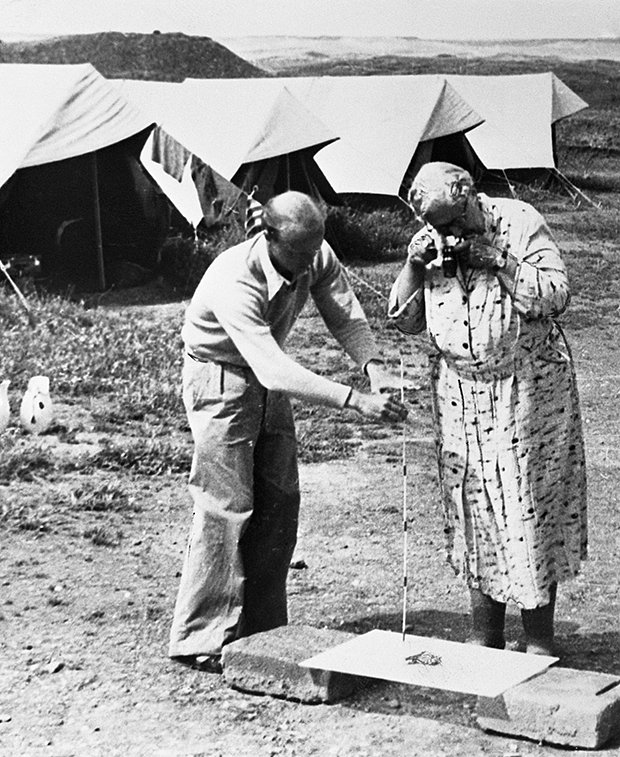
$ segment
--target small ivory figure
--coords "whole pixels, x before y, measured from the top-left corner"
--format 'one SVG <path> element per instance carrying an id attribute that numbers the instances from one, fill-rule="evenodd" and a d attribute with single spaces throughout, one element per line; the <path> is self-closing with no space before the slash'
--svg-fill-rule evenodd
<path id="1" fill-rule="evenodd" d="M 40 434 L 46 431 L 51 424 L 53 411 L 49 390 L 49 378 L 46 376 L 34 376 L 29 380 L 27 389 L 23 397 L 20 410 L 20 419 L 22 427 L 27 431 L 34 434 Z"/>

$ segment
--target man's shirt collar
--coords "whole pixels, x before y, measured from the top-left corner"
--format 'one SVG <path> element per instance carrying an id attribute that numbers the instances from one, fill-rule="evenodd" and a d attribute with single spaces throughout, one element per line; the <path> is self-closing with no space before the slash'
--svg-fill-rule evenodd
<path id="1" fill-rule="evenodd" d="M 258 258 L 266 279 L 268 291 L 268 299 L 271 301 L 283 286 L 291 286 L 292 282 L 289 281 L 276 270 L 269 256 L 268 247 L 264 234 L 258 241 Z"/>

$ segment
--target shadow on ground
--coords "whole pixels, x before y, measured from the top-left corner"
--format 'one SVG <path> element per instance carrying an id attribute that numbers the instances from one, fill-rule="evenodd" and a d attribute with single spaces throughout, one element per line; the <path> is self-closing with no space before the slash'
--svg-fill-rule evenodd
<path id="1" fill-rule="evenodd" d="M 422 715 L 454 724 L 471 726 L 475 725 L 476 696 L 381 681 L 368 681 L 366 687 L 348 703 L 352 707 L 377 712 L 390 712 L 395 715 Z M 558 665 L 564 667 L 620 675 L 620 632 L 579 633 L 577 624 L 559 619 L 556 623 L 556 636 L 560 661 Z M 408 618 L 407 633 L 462 642 L 467 638 L 470 620 L 468 614 L 430 609 L 410 612 Z M 401 617 L 395 614 L 359 617 L 348 623 L 339 626 L 340 630 L 361 634 L 377 629 L 401 633 Z M 506 635 L 511 648 L 521 651 L 523 640 L 520 616 L 509 613 L 506 620 Z"/>
<path id="2" fill-rule="evenodd" d="M 573 622 L 557 619 L 556 624 L 556 638 L 560 666 L 620 675 L 620 632 L 579 632 L 579 625 Z M 407 633 L 444 639 L 465 643 L 469 630 L 469 614 L 430 609 L 426 609 L 407 613 Z M 340 630 L 361 634 L 377 629 L 401 632 L 402 626 L 401 616 L 396 614 L 383 614 L 357 618 L 340 626 Z M 520 618 L 517 614 L 508 613 L 506 620 L 506 637 L 511 648 L 521 652 L 524 642 Z"/>

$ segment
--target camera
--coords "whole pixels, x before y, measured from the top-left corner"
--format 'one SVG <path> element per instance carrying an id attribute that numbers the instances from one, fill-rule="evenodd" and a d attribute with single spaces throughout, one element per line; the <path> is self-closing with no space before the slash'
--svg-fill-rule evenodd
<path id="1" fill-rule="evenodd" d="M 442 269 L 443 273 L 446 278 L 455 278 L 457 271 L 457 259 L 454 248 L 453 246 L 445 246 L 443 250 L 442 259 Z"/>

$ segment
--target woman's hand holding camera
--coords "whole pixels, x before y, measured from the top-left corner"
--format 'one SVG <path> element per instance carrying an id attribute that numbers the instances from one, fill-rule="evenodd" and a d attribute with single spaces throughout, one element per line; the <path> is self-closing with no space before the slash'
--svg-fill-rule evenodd
<path id="1" fill-rule="evenodd" d="M 466 266 L 476 269 L 485 269 L 496 270 L 503 267 L 504 257 L 501 250 L 485 241 L 484 238 L 472 238 L 472 239 L 460 241 L 452 247 L 453 256 L 458 260 L 463 261 Z"/>
<path id="2" fill-rule="evenodd" d="M 457 241 L 453 244 L 445 244 L 443 248 L 444 270 L 445 275 L 455 276 L 457 263 L 473 269 L 484 269 L 495 271 L 502 269 L 506 264 L 506 257 L 501 250 L 489 243 L 483 236 Z M 436 240 L 424 230 L 414 236 L 408 248 L 407 261 L 416 268 L 425 268 L 438 258 L 438 250 Z M 449 260 L 454 270 L 449 272 L 446 269 Z"/>
<path id="3" fill-rule="evenodd" d="M 476 238 L 468 241 L 467 259 L 467 265 L 472 268 L 479 269 L 496 269 L 500 267 L 500 262 L 502 259 L 502 254 L 499 249 L 481 239 Z"/>
<path id="4" fill-rule="evenodd" d="M 409 245 L 408 250 L 407 257 L 409 264 L 425 267 L 429 263 L 437 257 L 437 249 L 432 236 L 425 232 L 421 232 L 413 237 Z"/>

